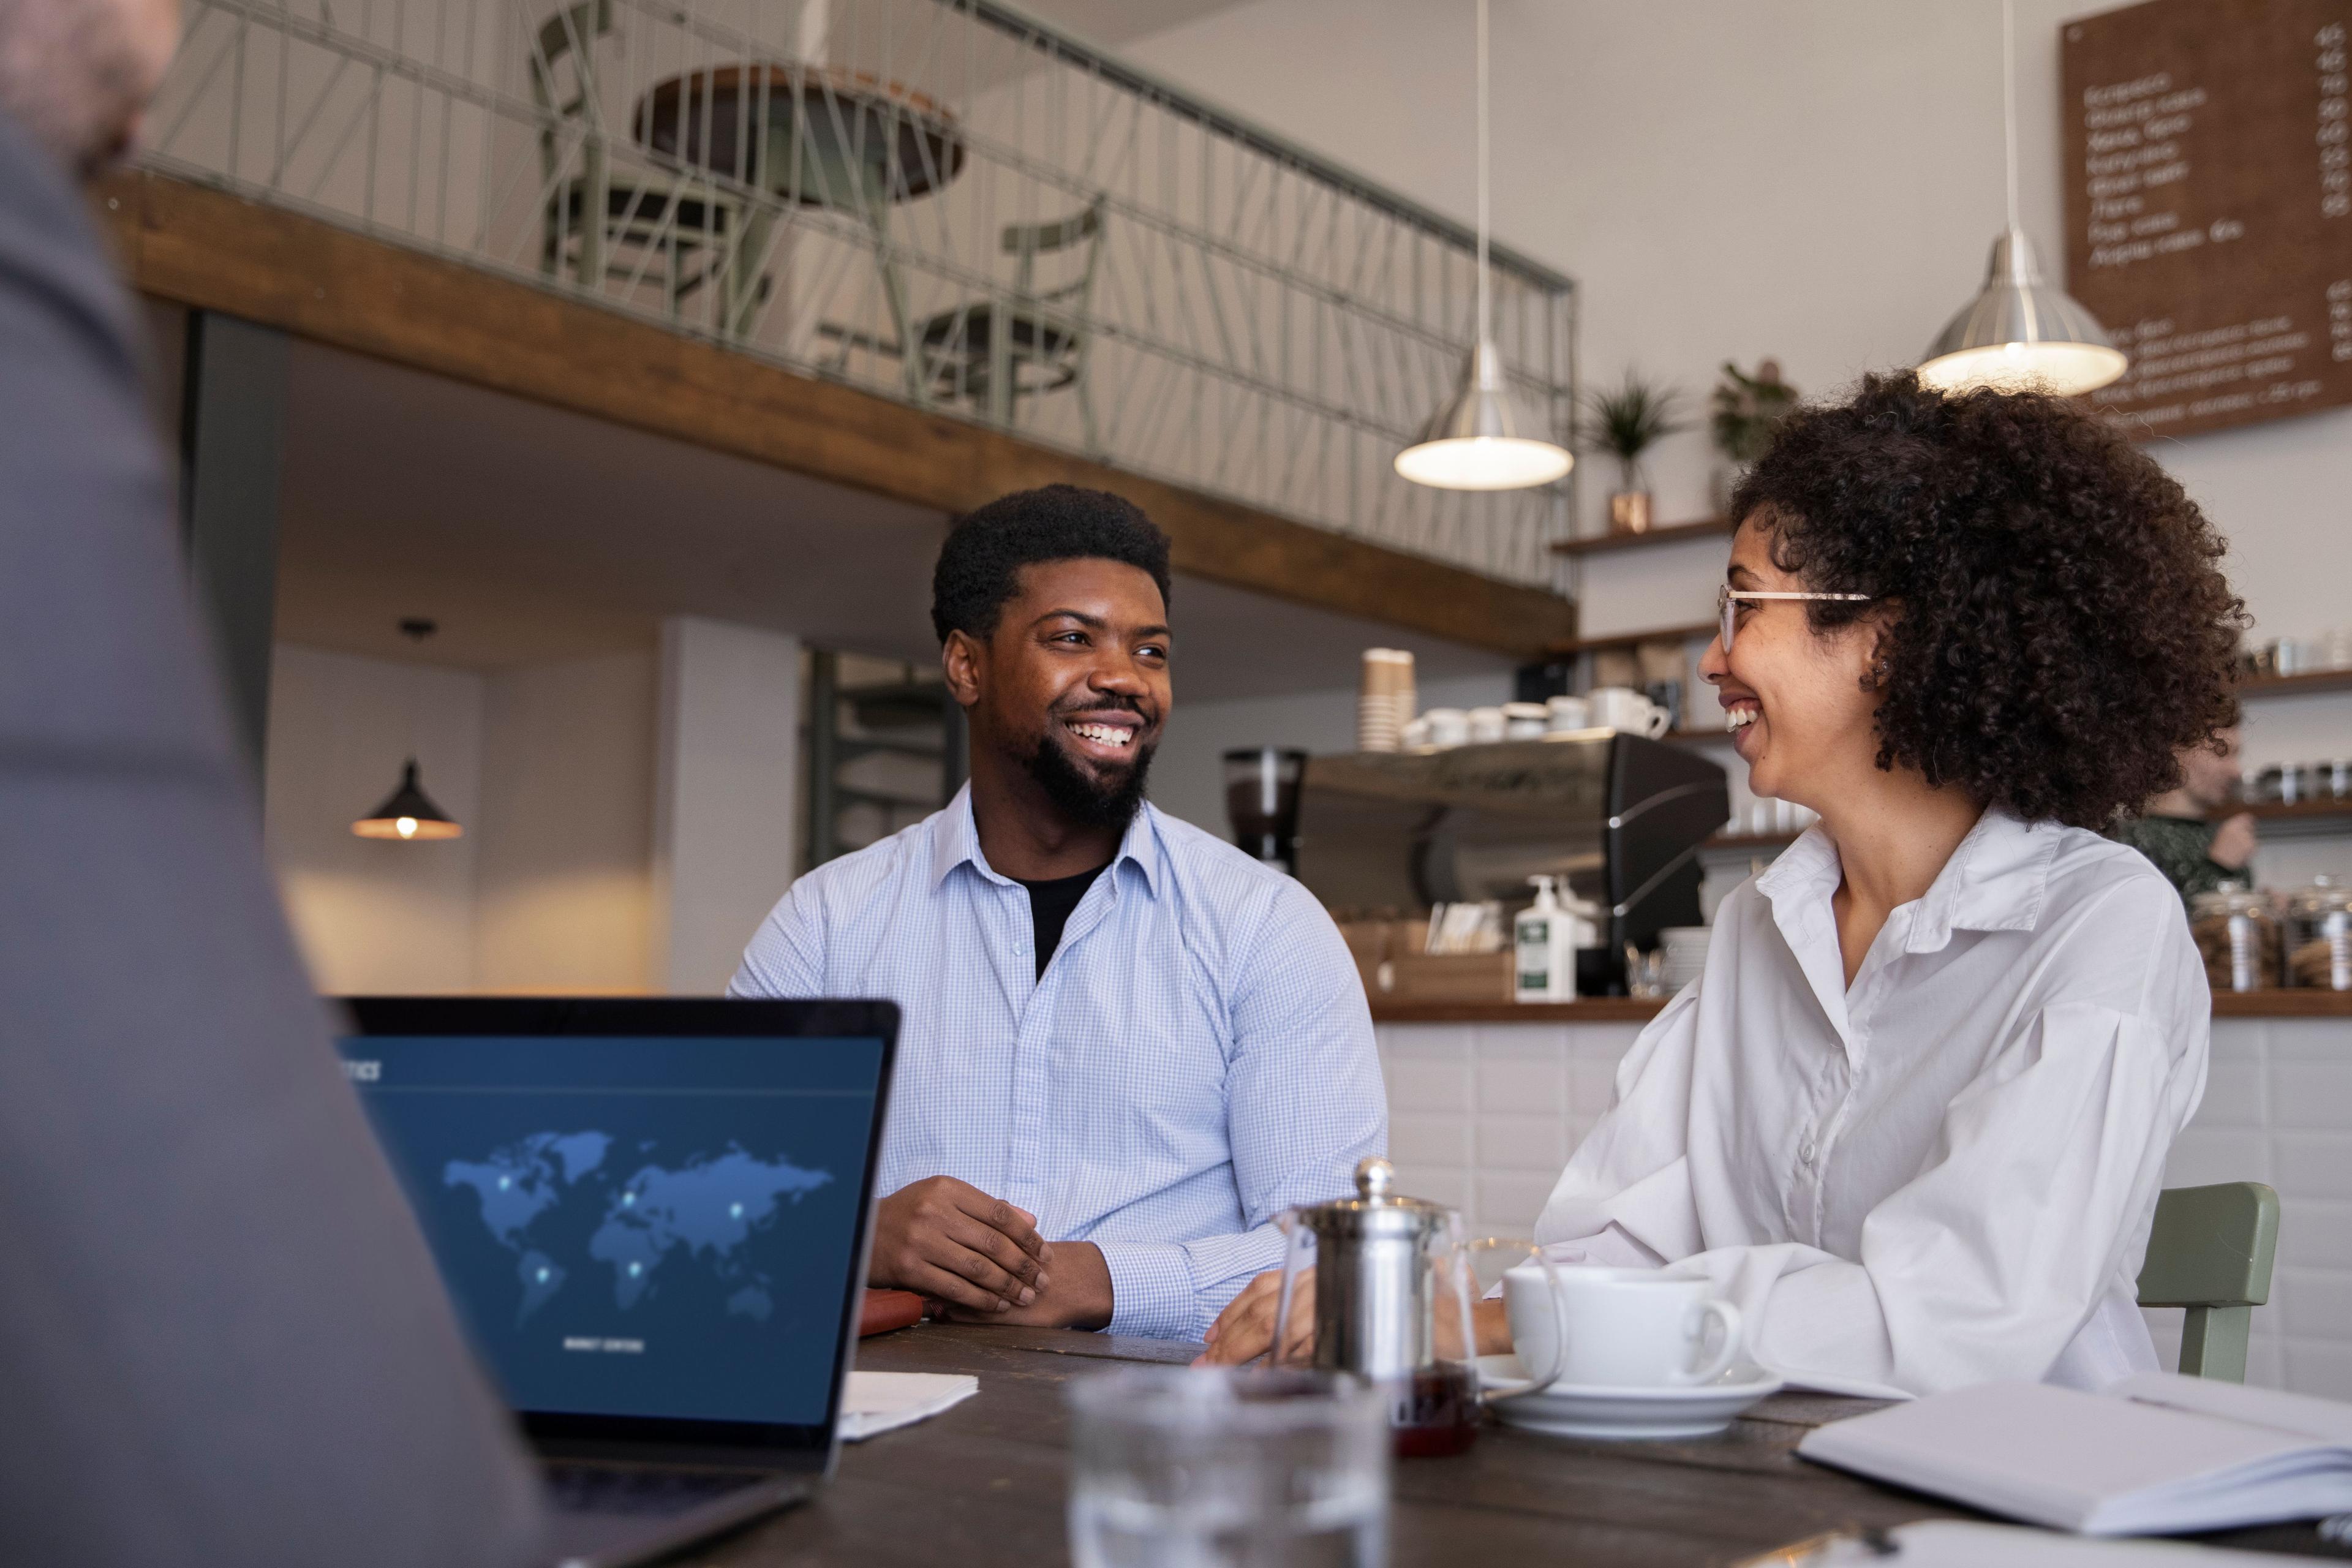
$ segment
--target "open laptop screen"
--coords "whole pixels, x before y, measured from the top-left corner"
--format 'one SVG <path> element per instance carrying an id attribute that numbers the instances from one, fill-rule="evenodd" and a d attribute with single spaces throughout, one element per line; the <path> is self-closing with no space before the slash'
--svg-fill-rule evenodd
<path id="1" fill-rule="evenodd" d="M 830 1422 L 845 1300 L 859 1261 L 866 1175 L 888 1052 L 884 1038 L 370 1033 L 341 1040 L 347 1074 L 360 1092 L 478 1347 L 516 1409 L 536 1415 L 814 1426 Z"/>

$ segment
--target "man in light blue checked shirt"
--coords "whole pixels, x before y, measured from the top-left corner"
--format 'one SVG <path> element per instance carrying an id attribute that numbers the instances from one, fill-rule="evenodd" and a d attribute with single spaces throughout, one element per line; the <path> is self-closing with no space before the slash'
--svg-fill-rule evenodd
<path id="1" fill-rule="evenodd" d="M 933 613 L 948 684 L 970 721 L 971 782 L 943 811 L 887 840 L 823 866 L 794 883 L 752 940 L 730 991 L 748 997 L 889 997 L 904 1015 L 881 1163 L 870 1282 L 920 1291 L 950 1317 L 1197 1340 L 1251 1277 L 1279 1264 L 1284 1241 L 1272 1221 L 1286 1207 L 1346 1195 L 1359 1158 L 1385 1151 L 1386 1110 L 1366 997 L 1337 927 L 1299 883 L 1143 801 L 1146 774 L 1171 706 L 1168 541 L 1138 509 L 1113 495 L 1060 486 L 1008 496 L 965 517 L 951 531 L 935 572 Z"/>

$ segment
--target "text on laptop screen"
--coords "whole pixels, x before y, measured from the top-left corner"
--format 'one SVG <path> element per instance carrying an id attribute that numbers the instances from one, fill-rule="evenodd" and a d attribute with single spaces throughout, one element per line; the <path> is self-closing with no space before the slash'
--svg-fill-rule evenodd
<path id="1" fill-rule="evenodd" d="M 475 1341 L 516 1409 L 531 1412 L 798 1424 L 825 1420 L 884 1049 L 880 1039 L 365 1037 L 341 1040 L 346 1073 L 360 1092 Z"/>

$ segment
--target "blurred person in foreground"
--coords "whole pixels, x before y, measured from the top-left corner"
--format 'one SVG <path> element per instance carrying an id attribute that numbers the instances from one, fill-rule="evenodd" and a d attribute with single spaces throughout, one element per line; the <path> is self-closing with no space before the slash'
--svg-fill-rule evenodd
<path id="1" fill-rule="evenodd" d="M 342 1077 L 264 871 L 254 791 L 236 754 L 177 548 L 171 485 L 142 399 L 130 302 L 99 247 L 76 185 L 124 149 L 175 43 L 176 0 L 0 0 L 0 1562 L 111 1568 L 167 1563 L 224 1568 L 521 1564 L 535 1556 L 541 1526 L 534 1477 L 463 1342 L 423 1240 Z"/>
<path id="2" fill-rule="evenodd" d="M 1938 393 L 1906 372 L 1866 377 L 1847 401 L 1795 412 L 1738 486 L 1717 634 L 1703 659 L 1757 795 L 1812 806 L 1822 820 L 1719 905 L 1702 973 L 1643 1031 L 1617 1068 L 1614 1104 L 1570 1157 L 1533 1232 L 1559 1265 L 1656 1268 L 1705 1278 L 1740 1310 L 1749 1355 L 1790 1380 L 1824 1390 L 1895 1398 L 2007 1378 L 2094 1389 L 2158 1363 L 2135 1291 L 2169 1146 L 2202 1096 L 2210 1046 L 2211 998 L 2175 892 L 2144 858 L 2100 835 L 2119 811 L 2178 785 L 2181 751 L 2212 744 L 2233 720 L 2231 684 L 2244 610 L 2219 567 L 2223 540 L 2173 479 L 2114 427 L 2067 400 L 2035 393 Z M 1242 1362 L 1271 1343 L 1277 1293 L 1271 1278 L 1246 1287 L 1209 1333 L 1211 1359 Z M 1490 1300 L 1475 1315 L 1482 1354 L 1512 1348 L 1507 1311 Z"/>
<path id="3" fill-rule="evenodd" d="M 2233 724 L 2212 743 L 2193 745 L 2179 752 L 2180 784 L 2151 798 L 2137 815 L 2119 819 L 2109 836 L 2140 851 L 2174 884 L 2185 903 L 2229 880 L 2252 881 L 2251 860 L 2258 846 L 2254 818 L 2243 810 L 2216 821 L 2216 814 L 2231 805 L 2238 782 L 2240 731 Z"/>

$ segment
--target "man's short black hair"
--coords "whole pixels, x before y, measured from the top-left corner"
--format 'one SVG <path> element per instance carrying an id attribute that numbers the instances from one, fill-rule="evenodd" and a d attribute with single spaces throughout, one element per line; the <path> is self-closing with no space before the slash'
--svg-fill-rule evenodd
<path id="1" fill-rule="evenodd" d="M 951 528 L 934 571 L 932 620 L 941 643 L 956 629 L 984 642 L 992 634 L 1003 605 L 1017 594 L 1019 569 L 1034 563 L 1076 559 L 1102 558 L 1137 567 L 1152 576 L 1166 605 L 1171 595 L 1168 537 L 1132 502 L 1108 492 L 1059 484 L 1005 495 L 961 517 Z"/>

